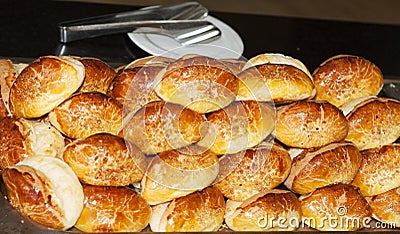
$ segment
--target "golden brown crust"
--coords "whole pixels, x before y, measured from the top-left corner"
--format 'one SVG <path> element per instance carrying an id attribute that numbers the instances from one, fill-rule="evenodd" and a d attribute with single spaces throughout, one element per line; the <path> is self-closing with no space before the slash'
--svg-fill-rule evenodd
<path id="1" fill-rule="evenodd" d="M 349 124 L 349 131 L 346 140 L 355 143 L 360 150 L 364 150 L 390 144 L 396 141 L 400 136 L 400 101 L 394 99 L 371 97 L 358 104 L 347 116 Z"/>
<path id="2" fill-rule="evenodd" d="M 147 226 L 149 222 L 151 214 L 151 208 L 141 196 L 132 190 L 126 187 L 114 187 L 100 186 L 84 185 L 83 189 L 85 197 L 84 203 L 84 207 L 75 227 L 84 232 L 139 232 Z"/>
<path id="3" fill-rule="evenodd" d="M 262 147 L 258 147 L 234 154 L 230 155 L 226 155 L 220 159 L 220 172 L 218 177 L 214 186 L 221 190 L 225 197 L 232 200 L 239 201 L 243 201 L 258 193 L 267 191 L 276 187 L 282 183 L 285 180 L 289 173 L 291 165 L 291 160 L 289 154 L 285 149 L 275 145 L 266 145 Z"/>
<path id="4" fill-rule="evenodd" d="M 364 197 L 360 193 L 358 188 L 354 186 L 346 184 L 337 184 L 318 189 L 307 196 L 303 198 L 300 198 L 303 216 L 304 220 L 307 220 L 306 225 L 321 231 L 354 231 L 363 228 L 363 224 L 369 224 L 365 222 L 371 219 L 371 209 Z"/>
<path id="5" fill-rule="evenodd" d="M 335 106 L 325 101 L 318 101 L 311 100 L 307 101 L 300 101 L 278 108 L 277 111 L 276 138 L 287 146 L 298 148 L 310 148 L 323 146 L 333 142 L 338 142 L 344 140 L 348 132 L 348 122 L 342 111 Z"/>
<path id="6" fill-rule="evenodd" d="M 313 73 L 314 82 L 317 90 L 316 100 L 326 100 L 335 105 L 335 106 L 339 106 L 353 99 L 365 96 L 370 96 L 377 95 L 380 91 L 383 85 L 383 74 L 377 66 L 365 58 L 351 55 L 338 55 L 340 56 L 335 56 L 323 62 Z"/>
<path id="7" fill-rule="evenodd" d="M 140 182 L 143 176 L 146 165 L 144 154 L 135 146 L 126 142 L 123 138 L 107 133 L 98 133 L 85 138 L 81 138 L 66 146 L 61 156 L 66 163 L 73 169 L 81 182 L 92 185 L 111 186 L 126 186 L 135 183 Z"/>
<path id="8" fill-rule="evenodd" d="M 114 99 L 102 93 L 96 92 L 91 93 L 79 93 L 70 97 L 49 113 L 49 117 L 51 124 L 57 128 L 61 132 L 67 136 L 74 139 L 87 137 L 96 133 L 105 132 L 117 135 L 122 127 L 123 111 L 122 105 Z"/>
<path id="9" fill-rule="evenodd" d="M 353 180 L 352 184 L 360 188 L 361 193 L 365 196 L 372 196 L 377 195 L 383 193 L 400 186 L 400 169 L 398 165 L 400 165 L 400 144 L 392 144 L 380 147 L 367 150 L 361 152 L 362 156 L 362 162 L 358 172 Z"/>
<path id="10" fill-rule="evenodd" d="M 243 68 L 246 63 L 246 61 L 240 59 L 228 58 L 226 59 L 219 59 L 218 61 L 223 63 L 226 66 L 236 75 L 237 75 L 241 72 Z"/>
<path id="11" fill-rule="evenodd" d="M 0 101 L 0 117 L 2 116 L 4 117 L 10 114 L 9 103 L 9 95 L 11 87 L 13 83 L 17 77 L 19 72 L 13 64 L 11 60 L 7 59 L 0 59 L 0 88 L 1 92 Z"/>
<path id="12" fill-rule="evenodd" d="M 76 92 L 97 92 L 106 93 L 109 86 L 112 80 L 116 74 L 115 70 L 103 61 L 97 58 L 85 57 L 77 59 L 84 65 L 85 69 L 85 76 L 84 81 L 80 88 Z"/>
<path id="13" fill-rule="evenodd" d="M 225 222 L 227 223 L 228 227 L 235 231 L 291 231 L 295 230 L 299 227 L 302 215 L 300 202 L 296 196 L 296 195 L 288 191 L 273 189 L 275 190 L 266 191 L 253 196 L 242 202 L 236 202 L 231 200 L 227 200 Z M 283 222 L 280 221 L 281 218 Z"/>
<path id="14" fill-rule="evenodd" d="M 300 155 L 294 158 L 290 173 L 285 183 L 286 187 L 299 194 L 306 194 L 314 191 L 318 188 L 337 183 L 344 183 L 346 184 L 351 183 L 357 172 L 361 163 L 361 155 L 359 150 L 353 143 L 346 142 L 342 143 L 334 143 L 318 148 L 304 150 Z"/>
<path id="15" fill-rule="evenodd" d="M 372 214 L 374 218 L 375 218 L 381 222 L 386 223 L 394 223 L 396 227 L 400 227 L 400 187 L 396 187 L 398 188 L 393 189 L 381 194 L 371 197 L 366 197 L 367 200 L 372 210 Z"/>

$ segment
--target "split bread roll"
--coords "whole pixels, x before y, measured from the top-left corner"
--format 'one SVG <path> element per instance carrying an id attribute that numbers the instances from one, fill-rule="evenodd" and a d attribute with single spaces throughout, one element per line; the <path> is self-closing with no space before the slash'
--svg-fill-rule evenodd
<path id="1" fill-rule="evenodd" d="M 85 69 L 85 76 L 83 84 L 79 88 L 76 92 L 97 92 L 106 93 L 108 88 L 110 85 L 116 74 L 115 70 L 106 63 L 98 58 L 86 57 L 79 58 L 75 58 L 79 61 L 84 65 Z"/>
<path id="2" fill-rule="evenodd" d="M 218 159 L 217 155 L 206 149 L 195 145 L 193 145 L 176 150 L 161 152 L 150 161 L 147 169 L 141 183 L 141 196 L 151 205 L 161 204 L 179 197 L 185 196 L 195 191 L 203 189 L 211 184 L 217 176 L 219 171 Z"/>
<path id="3" fill-rule="evenodd" d="M 380 222 L 389 224 L 390 223 L 395 225 L 395 227 L 400 227 L 400 187 L 396 187 L 398 188 L 393 189 L 381 194 L 370 197 L 366 197 L 367 200 L 372 210 L 372 216 Z"/>
<path id="4" fill-rule="evenodd" d="M 276 138 L 287 146 L 297 148 L 305 148 L 320 147 L 330 143 L 342 141 L 346 138 L 349 128 L 347 119 L 339 108 L 325 101 L 306 100 L 308 101 L 300 101 L 277 108 Z"/>
<path id="5" fill-rule="evenodd" d="M 2 171 L 2 175 L 7 191 L 7 196 L 11 205 L 21 212 L 24 215 L 39 223 L 51 228 L 63 230 L 71 228 L 76 222 L 80 215 L 83 208 L 83 204 L 84 196 L 82 187 L 78 179 L 70 167 L 60 159 L 49 156 L 38 156 L 27 158 L 14 166 L 8 167 Z"/>
<path id="6" fill-rule="evenodd" d="M 300 61 L 291 57 L 280 54 L 267 53 L 258 55 L 250 59 L 243 68 L 242 72 L 238 74 L 239 81 L 239 89 L 237 97 L 238 100 L 255 100 L 265 102 L 286 103 L 301 100 L 310 99 L 314 97 L 316 92 L 312 77 L 306 66 Z"/>
<path id="7" fill-rule="evenodd" d="M 62 159 L 73 169 L 81 182 L 92 185 L 111 186 L 126 186 L 135 183 L 140 182 L 144 174 L 146 168 L 145 155 L 135 146 L 126 141 L 122 138 L 108 133 L 98 133 L 85 138 L 78 139 L 66 146 L 61 155 Z"/>
<path id="8" fill-rule="evenodd" d="M 123 111 L 123 106 L 116 100 L 100 92 L 93 92 L 89 93 L 79 93 L 71 96 L 51 111 L 48 116 L 51 124 L 61 132 L 70 138 L 74 139 L 87 137 L 96 133 L 104 132 L 117 135 L 122 127 Z"/>
<path id="9" fill-rule="evenodd" d="M 85 74 L 85 68 L 82 63 L 77 60 L 70 57 L 44 56 L 34 61 L 21 71 L 12 85 L 9 98 L 11 111 L 15 116 L 27 118 L 38 118 L 48 113 L 70 96 L 82 85 Z"/>
<path id="10" fill-rule="evenodd" d="M 150 222 L 150 227 L 152 231 L 157 232 L 215 232 L 221 227 L 224 220 L 225 208 L 225 201 L 223 196 L 219 190 L 213 187 L 208 187 L 202 190 L 194 192 L 186 196 L 174 199 L 173 201 L 157 205 L 152 207 L 152 214 Z"/>
<path id="11" fill-rule="evenodd" d="M 304 224 L 320 231 L 355 231 L 363 228 L 363 225 L 368 223 L 371 219 L 371 209 L 368 203 L 359 191 L 358 187 L 346 184 L 336 184 L 317 189 L 310 194 L 303 197 L 300 197 L 303 220 Z"/>
<path id="12" fill-rule="evenodd" d="M 317 93 L 315 97 L 316 100 L 325 100 L 336 106 L 339 106 L 354 99 L 366 96 L 374 96 L 379 93 L 383 86 L 383 75 L 379 68 L 372 62 L 364 58 L 352 55 L 337 55 L 326 60 L 314 71 L 313 76 L 315 86 L 317 90 Z"/>
<path id="13" fill-rule="evenodd" d="M 214 186 L 221 190 L 225 197 L 232 200 L 239 201 L 243 201 L 256 194 L 267 191 L 280 185 L 286 178 L 290 172 L 291 164 L 290 154 L 282 147 L 269 143 L 262 143 L 262 144 L 251 149 L 231 155 L 225 155 L 220 160 L 220 172 L 215 182 Z"/>
<path id="14" fill-rule="evenodd" d="M 201 129 L 203 138 L 197 144 L 209 149 L 218 155 L 229 154 L 233 154 L 250 148 L 260 143 L 274 131 L 275 123 L 275 111 L 274 107 L 268 104 L 254 101 L 235 101 L 226 108 L 207 114 L 207 124 Z"/>
<path id="15" fill-rule="evenodd" d="M 289 191 L 276 189 L 257 194 L 241 202 L 231 200 L 227 200 L 226 205 L 226 210 L 225 221 L 228 227 L 234 231 L 254 231 L 258 232 L 269 231 L 292 231 L 297 229 L 300 225 L 302 214 L 300 203 L 296 195 Z"/>
<path id="16" fill-rule="evenodd" d="M 387 145 L 380 147 L 366 150 L 361 152 L 362 158 L 362 162 L 360 166 L 359 170 L 354 179 L 352 184 L 360 188 L 361 193 L 365 196 L 374 196 L 388 191 L 395 188 L 400 187 L 400 144 L 394 143 L 396 144 Z"/>
<path id="17" fill-rule="evenodd" d="M 53 127 L 49 124 L 22 118 L 10 117 L 6 117 L 0 120 L 0 171 L 6 167 L 14 165 L 28 157 L 35 156 L 41 156 L 46 155 L 56 157 L 65 145 L 63 136 Z"/>
<path id="18" fill-rule="evenodd" d="M 343 183 L 347 184 L 351 183 L 357 172 L 360 166 L 362 158 L 359 150 L 353 143 L 347 142 L 343 142 L 341 143 L 332 143 L 322 147 L 309 149 L 305 149 L 297 156 L 293 160 L 293 161 L 290 173 L 284 184 L 288 188 L 298 194 L 306 194 L 314 191 L 318 188 L 337 183 Z"/>
<path id="19" fill-rule="evenodd" d="M 163 72 L 157 77 L 156 82 L 155 90 L 159 97 L 166 101 L 182 105 L 190 109 L 200 113 L 206 113 L 218 110 L 227 106 L 236 99 L 238 87 L 238 80 L 231 70 L 221 62 L 215 59 L 209 57 L 198 55 L 185 55 L 167 66 Z"/>
<path id="20" fill-rule="evenodd" d="M 179 148 L 184 147 L 197 142 L 201 139 L 200 128 L 205 121 L 205 117 L 203 115 L 177 104 L 162 102 L 164 101 L 159 101 L 147 104 L 134 114 L 133 112 L 124 119 L 124 126 L 119 135 L 123 136 L 126 140 L 130 141 L 140 148 L 145 154 L 154 154 Z"/>
<path id="21" fill-rule="evenodd" d="M 85 199 L 83 209 L 81 214 L 75 225 L 75 227 L 84 232 L 89 232 L 93 233 L 98 232 L 138 232 L 147 227 L 151 216 L 151 208 L 141 196 L 131 189 L 126 187 L 114 187 L 102 186 L 84 185 L 83 190 Z"/>
<path id="22" fill-rule="evenodd" d="M 360 150 L 364 150 L 374 148 L 393 143 L 400 137 L 400 101 L 395 99 L 374 97 L 367 97 L 356 99 L 345 104 L 340 107 L 344 112 L 349 123 L 349 131 L 346 140 L 355 143 Z"/>

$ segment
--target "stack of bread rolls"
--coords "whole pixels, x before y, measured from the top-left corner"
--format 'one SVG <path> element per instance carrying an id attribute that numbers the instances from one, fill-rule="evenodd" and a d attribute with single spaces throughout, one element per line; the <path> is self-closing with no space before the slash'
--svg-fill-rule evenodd
<path id="1" fill-rule="evenodd" d="M 281 54 L 267 53 L 254 56 L 247 61 L 236 59 L 218 59 L 192 54 L 176 59 L 154 56 L 134 60 L 129 64 L 114 68 L 98 58 L 67 56 L 43 56 L 28 64 L 15 64 L 9 60 L 0 60 L 0 82 L 1 88 L 0 111 L 0 169 L 10 204 L 32 220 L 48 227 L 62 230 L 77 229 L 84 232 L 136 232 L 144 230 L 158 232 L 245 231 L 292 231 L 300 228 L 335 231 L 363 229 L 367 219 L 374 218 L 381 222 L 399 222 L 400 210 L 395 208 L 400 202 L 400 145 L 394 142 L 400 137 L 400 101 L 377 96 L 383 85 L 383 76 L 378 67 L 367 59 L 351 55 L 334 56 L 322 63 L 312 74 L 300 60 Z M 342 219 L 361 222 L 356 225 L 343 225 Z"/>

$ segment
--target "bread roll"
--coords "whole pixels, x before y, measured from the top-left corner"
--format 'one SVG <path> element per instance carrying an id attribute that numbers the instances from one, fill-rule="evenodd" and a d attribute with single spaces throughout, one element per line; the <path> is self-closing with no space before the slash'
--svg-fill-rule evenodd
<path id="1" fill-rule="evenodd" d="M 116 74 L 115 70 L 106 63 L 98 58 L 86 57 L 76 58 L 85 66 L 85 77 L 83 83 L 78 90 L 78 92 L 97 92 L 106 93 L 108 88 L 110 85 Z"/>
<path id="2" fill-rule="evenodd" d="M 274 101 L 276 103 L 284 103 L 301 100 L 309 99 L 314 97 L 316 92 L 311 75 L 305 65 L 300 61 L 291 57 L 280 54 L 268 53 L 270 54 L 260 54 L 250 59 L 243 68 L 243 71 L 238 75 L 239 81 L 239 89 L 237 97 L 238 100 Z"/>
<path id="3" fill-rule="evenodd" d="M 346 140 L 355 143 L 360 150 L 364 150 L 374 148 L 393 143 L 400 137 L 400 101 L 395 99 L 372 97 L 365 97 L 367 98 L 356 99 L 340 107 L 346 114 L 349 124 L 349 131 Z"/>
<path id="4" fill-rule="evenodd" d="M 11 111 L 15 116 L 27 118 L 35 118 L 40 117 L 48 113 L 75 92 L 83 83 L 85 73 L 85 69 L 82 63 L 70 57 L 44 56 L 39 58 L 27 66 L 18 76 L 11 87 L 10 94 L 10 107 Z"/>
<path id="5" fill-rule="evenodd" d="M 291 160 L 289 154 L 284 148 L 268 143 L 245 151 L 230 155 L 225 155 L 220 160 L 220 172 L 218 177 L 214 186 L 221 190 L 225 197 L 237 201 L 243 201 L 255 194 L 269 190 L 278 186 L 285 180 L 289 173 L 291 166 Z"/>
<path id="6" fill-rule="evenodd" d="M 218 61 L 223 63 L 226 66 L 237 76 L 242 70 L 246 63 L 246 61 L 241 59 L 227 58 L 225 59 L 219 59 Z"/>
<path id="7" fill-rule="evenodd" d="M 119 134 L 136 145 L 146 154 L 155 154 L 159 152 L 167 151 L 187 146 L 193 143 L 197 142 L 201 139 L 200 130 L 201 125 L 206 121 L 203 115 L 177 104 L 168 103 L 161 101 L 147 104 L 133 115 L 128 115 L 124 121 L 124 128 Z"/>
<path id="8" fill-rule="evenodd" d="M 300 101 L 277 108 L 276 138 L 289 147 L 302 148 L 310 148 L 323 146 L 333 142 L 338 142 L 344 140 L 347 135 L 349 126 L 346 118 L 340 109 L 329 103 L 324 101 L 318 101 L 311 100 L 307 101 Z"/>
<path id="9" fill-rule="evenodd" d="M 376 219 L 383 223 L 392 224 L 396 227 L 400 227 L 400 187 L 396 187 L 398 188 L 393 189 L 381 194 L 370 197 L 366 197 L 366 201 L 367 200 L 372 210 L 372 216 Z"/>
<path id="10" fill-rule="evenodd" d="M 336 106 L 339 106 L 351 100 L 365 96 L 373 96 L 379 93 L 383 86 L 383 75 L 379 68 L 372 62 L 362 57 L 351 55 L 338 55 L 330 58 L 323 62 L 313 73 L 314 83 L 317 90 L 317 93 L 315 97 L 316 100 L 325 100 Z"/>
<path id="11" fill-rule="evenodd" d="M 362 162 L 358 172 L 353 180 L 352 184 L 360 188 L 361 193 L 365 196 L 374 196 L 383 193 L 400 186 L 400 144 L 392 144 L 380 147 L 367 150 L 361 152 L 362 158 Z"/>
<path id="12" fill-rule="evenodd" d="M 157 205 L 152 207 L 153 212 L 150 222 L 151 230 L 155 232 L 212 232 L 216 231 L 221 227 L 224 220 L 225 206 L 224 198 L 220 191 L 213 187 L 208 187 L 203 190 L 192 193 L 184 197 L 177 198 L 170 202 Z"/>
<path id="13" fill-rule="evenodd" d="M 131 189 L 126 187 L 114 187 L 102 186 L 84 185 L 83 188 L 85 198 L 82 212 L 75 225 L 75 227 L 84 232 L 139 232 L 147 226 L 149 222 L 151 214 L 151 208 L 141 196 Z"/>
<path id="14" fill-rule="evenodd" d="M 214 112 L 207 115 L 208 124 L 202 130 L 203 139 L 198 144 L 206 148 L 210 148 L 210 150 L 219 155 L 228 154 L 233 154 L 250 148 L 260 143 L 269 135 L 273 132 L 275 125 L 275 111 L 274 107 L 264 103 L 253 101 L 242 101 L 238 102 L 235 102 L 223 109 Z"/>
<path id="15" fill-rule="evenodd" d="M 156 80 L 155 92 L 165 101 L 180 104 L 192 110 L 202 113 L 206 113 L 218 110 L 227 106 L 234 101 L 237 93 L 238 85 L 238 80 L 231 70 L 222 63 L 217 60 L 205 56 L 195 55 L 186 55 L 167 66 L 164 72 L 160 73 Z"/>
<path id="16" fill-rule="evenodd" d="M 65 230 L 71 228 L 77 220 L 83 208 L 83 201 L 84 197 L 82 187 L 78 179 L 70 167 L 60 159 L 49 156 L 38 156 L 27 158 L 17 164 L 18 165 L 8 167 L 3 170 L 2 175 L 7 191 L 7 196 L 11 205 L 21 212 L 24 215 L 39 223 L 51 228 Z"/>
<path id="17" fill-rule="evenodd" d="M 127 142 L 123 138 L 107 133 L 98 133 L 85 138 L 78 139 L 66 146 L 61 156 L 66 163 L 73 169 L 81 182 L 92 185 L 111 186 L 126 186 L 135 183 L 140 182 L 144 174 L 146 168 L 145 155 L 135 146 Z"/>
<path id="18" fill-rule="evenodd" d="M 300 198 L 304 224 L 320 231 L 354 231 L 360 229 L 371 220 L 371 209 L 364 197 L 362 196 L 357 187 L 346 184 L 336 184 L 320 188 L 308 195 Z"/>
<path id="19" fill-rule="evenodd" d="M 113 134 L 117 134 L 122 127 L 123 111 L 122 105 L 114 99 L 102 93 L 96 92 L 91 93 L 79 93 L 71 96 L 49 113 L 49 119 L 52 125 L 56 127 L 61 132 L 67 136 L 74 139 L 87 137 L 96 133 L 104 132 Z"/>
<path id="20" fill-rule="evenodd" d="M 24 118 L 6 117 L 0 120 L 0 171 L 6 167 L 11 166 L 28 157 L 33 156 L 41 156 L 46 155 L 56 157 L 64 147 L 64 137 L 53 127 L 49 124 L 41 122 L 23 119 Z"/>
<path id="21" fill-rule="evenodd" d="M 341 143 L 334 143 L 318 148 L 306 149 L 298 156 L 294 158 L 290 173 L 284 184 L 293 191 L 299 194 L 306 194 L 312 192 L 318 188 L 337 183 L 343 183 L 347 184 L 351 182 L 357 173 L 361 163 L 361 154 L 357 147 L 353 143 L 347 142 L 343 142 Z"/>
<path id="22" fill-rule="evenodd" d="M 297 229 L 300 225 L 302 215 L 301 210 L 300 202 L 296 196 L 289 191 L 275 189 L 257 194 L 241 202 L 230 200 L 226 201 L 226 210 L 225 221 L 229 228 L 235 231 L 255 231 L 259 232 L 268 231 L 292 231 Z"/>
<path id="23" fill-rule="evenodd" d="M 142 191 L 141 192 L 142 197 L 151 205 L 154 205 L 170 201 L 176 198 L 184 196 L 198 190 L 200 190 L 208 186 L 214 181 L 218 174 L 219 169 L 218 158 L 215 154 L 208 150 L 198 146 L 193 145 L 177 150 L 168 151 L 160 153 L 151 160 L 141 184 Z"/>

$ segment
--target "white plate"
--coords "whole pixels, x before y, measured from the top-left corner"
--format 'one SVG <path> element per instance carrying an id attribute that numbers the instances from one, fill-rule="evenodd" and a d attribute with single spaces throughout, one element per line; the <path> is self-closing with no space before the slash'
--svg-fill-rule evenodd
<path id="1" fill-rule="evenodd" d="M 210 42 L 202 44 L 198 44 L 187 46 L 183 46 L 178 42 L 167 36 L 155 34 L 139 33 L 133 33 L 135 32 L 128 33 L 129 38 L 139 47 L 143 50 L 152 55 L 169 57 L 177 59 L 186 54 L 197 54 L 207 56 L 218 59 L 227 58 L 240 58 L 244 49 L 243 41 L 236 31 L 223 22 L 211 16 L 207 16 L 205 19 L 212 23 L 221 30 L 221 34 L 220 38 Z"/>

